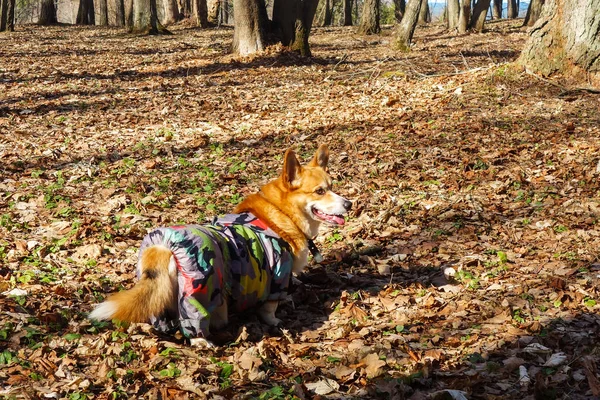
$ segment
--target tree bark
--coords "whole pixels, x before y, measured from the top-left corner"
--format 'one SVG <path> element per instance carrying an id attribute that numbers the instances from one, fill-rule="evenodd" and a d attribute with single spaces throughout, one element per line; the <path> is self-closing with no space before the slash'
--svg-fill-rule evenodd
<path id="1" fill-rule="evenodd" d="M 309 37 L 312 25 L 318 4 L 318 0 L 298 0 L 297 16 L 295 26 L 295 36 L 294 41 L 291 47 L 292 50 L 297 52 L 304 57 L 308 57 L 312 56 L 309 44 Z"/>
<path id="2" fill-rule="evenodd" d="M 157 0 L 133 0 L 131 18 L 132 23 L 128 28 L 131 33 L 156 34 L 170 34 L 170 32 L 158 21 Z"/>
<path id="3" fill-rule="evenodd" d="M 166 25 L 173 24 L 179 20 L 179 8 L 176 0 L 162 0 L 163 5 L 164 15 L 163 24 Z"/>
<path id="4" fill-rule="evenodd" d="M 470 0 L 460 0 L 460 7 L 458 23 L 458 32 L 462 34 L 466 33 L 467 31 L 471 13 L 471 7 Z"/>
<path id="5" fill-rule="evenodd" d="M 425 25 L 431 22 L 431 16 L 428 3 L 428 0 L 421 0 L 422 2 L 419 13 L 418 24 L 423 25 Z"/>
<path id="6" fill-rule="evenodd" d="M 233 53 L 244 56 L 252 54 L 264 50 L 267 44 L 267 27 L 268 19 L 265 4 L 263 0 L 234 0 L 234 34 L 232 48 Z"/>
<path id="7" fill-rule="evenodd" d="M 357 33 L 365 35 L 376 34 L 381 33 L 380 22 L 380 0 L 364 0 L 360 24 Z M 420 0 L 413 0 L 416 1 L 422 1 Z"/>
<path id="8" fill-rule="evenodd" d="M 469 24 L 469 28 L 478 32 L 482 32 L 484 27 L 485 22 L 489 6 L 490 6 L 491 0 L 478 0 L 474 7 L 472 16 Z"/>
<path id="9" fill-rule="evenodd" d="M 531 0 L 529 4 L 527 12 L 524 21 L 523 26 L 533 26 L 540 16 L 542 11 L 543 6 L 545 2 L 544 0 Z"/>
<path id="10" fill-rule="evenodd" d="M 459 16 L 460 10 L 459 4 L 459 0 L 447 0 L 446 4 L 446 8 L 447 26 L 449 30 L 457 29 L 458 25 Z"/>
<path id="11" fill-rule="evenodd" d="M 115 21 L 116 26 L 125 26 L 126 24 L 125 1 L 123 0 L 116 0 Z"/>
<path id="12" fill-rule="evenodd" d="M 107 0 L 99 0 L 98 7 L 98 22 L 97 20 L 98 25 L 104 26 L 108 26 L 109 25 L 108 16 L 108 7 Z"/>
<path id="13" fill-rule="evenodd" d="M 9 7 L 8 0 L 0 0 L 0 32 L 6 31 L 7 30 L 8 10 Z"/>
<path id="14" fill-rule="evenodd" d="M 9 0 L 8 14 L 7 17 L 7 30 L 12 32 L 13 30 L 14 32 L 14 24 L 15 16 L 14 18 L 15 12 L 15 6 L 16 0 Z"/>
<path id="15" fill-rule="evenodd" d="M 325 0 L 324 9 L 324 15 L 323 26 L 331 26 L 332 24 L 332 9 L 333 5 L 331 4 L 332 0 Z"/>
<path id="16" fill-rule="evenodd" d="M 208 28 L 210 25 L 208 19 L 208 15 L 207 4 L 206 0 L 194 0 L 193 12 L 195 16 L 197 26 L 204 28 Z"/>
<path id="17" fill-rule="evenodd" d="M 273 8 L 273 22 L 272 27 L 275 34 L 284 46 L 291 47 L 295 39 L 295 29 L 296 17 L 298 13 L 298 9 L 299 5 L 297 0 L 275 0 Z"/>
<path id="18" fill-rule="evenodd" d="M 352 16 L 352 11 L 353 1 L 351 0 L 343 0 L 343 11 L 344 15 L 343 24 L 345 26 L 351 26 L 353 25 Z"/>
<path id="19" fill-rule="evenodd" d="M 95 17 L 94 4 L 93 0 L 80 0 L 76 21 L 77 24 L 90 25 L 95 25 Z"/>
<path id="20" fill-rule="evenodd" d="M 507 0 L 507 18 L 512 19 L 516 18 L 518 17 L 518 13 L 517 0 Z"/>
<path id="21" fill-rule="evenodd" d="M 550 76 L 556 74 L 562 74 L 570 79 L 587 81 L 596 87 L 600 87 L 600 0 L 547 0 L 542 10 L 539 20 L 529 32 L 529 38 L 518 61 L 522 65 L 529 71 L 544 76 Z"/>
<path id="22" fill-rule="evenodd" d="M 54 0 L 42 0 L 40 14 L 38 24 L 42 25 L 57 24 L 57 15 Z"/>
<path id="23" fill-rule="evenodd" d="M 502 0 L 493 0 L 492 7 L 492 17 L 494 20 L 498 20 L 502 18 Z"/>
<path id="24" fill-rule="evenodd" d="M 220 0 L 208 0 L 207 3 L 207 19 L 209 23 L 213 25 L 217 25 L 219 21 L 218 19 L 219 15 Z"/>
<path id="25" fill-rule="evenodd" d="M 421 0 L 413 0 L 408 2 L 403 18 L 395 32 L 393 41 L 392 42 L 394 47 L 402 51 L 407 51 L 409 50 L 417 23 L 419 13 L 421 6 Z"/>
<path id="26" fill-rule="evenodd" d="M 400 23 L 402 19 L 405 12 L 406 6 L 406 0 L 394 0 L 394 11 L 395 21 L 396 23 Z"/>

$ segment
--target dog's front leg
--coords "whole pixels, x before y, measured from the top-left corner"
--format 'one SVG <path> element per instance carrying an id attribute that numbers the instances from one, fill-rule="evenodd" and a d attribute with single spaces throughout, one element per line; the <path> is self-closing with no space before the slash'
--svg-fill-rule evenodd
<path id="1" fill-rule="evenodd" d="M 280 325 L 282 321 L 274 316 L 277 309 L 279 301 L 275 300 L 276 301 L 267 301 L 258 309 L 258 314 L 261 320 L 268 325 L 275 326 Z"/>

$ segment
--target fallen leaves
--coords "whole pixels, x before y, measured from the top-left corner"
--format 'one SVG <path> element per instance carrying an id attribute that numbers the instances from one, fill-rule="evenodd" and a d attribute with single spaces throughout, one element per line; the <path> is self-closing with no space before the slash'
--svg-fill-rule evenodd
<path id="1" fill-rule="evenodd" d="M 515 21 L 493 23 L 484 35 L 450 36 L 438 26 L 420 27 L 410 58 L 400 57 L 386 46 L 360 44 L 347 28 L 317 29 L 311 37 L 318 58 L 308 62 L 280 50 L 243 62 L 223 53 L 232 33 L 225 28 L 205 31 L 176 28 L 171 38 L 122 36 L 119 31 L 93 28 L 33 27 L 2 39 L 0 80 L 4 92 L 0 110 L 0 375 L 2 396 L 128 398 L 334 397 L 357 398 L 504 398 L 556 396 L 599 396 L 597 343 L 600 307 L 597 221 L 600 216 L 597 97 L 583 93 L 565 101 L 554 86 L 534 81 L 502 63 L 516 57 L 524 35 Z M 178 337 L 159 336 L 147 324 L 95 324 L 84 316 L 105 294 L 133 285 L 139 241 L 149 228 L 164 224 L 204 222 L 233 208 L 238 201 L 278 172 L 284 148 L 294 145 L 299 154 L 310 153 L 319 142 L 329 143 L 336 190 L 354 201 L 354 213 L 342 231 L 324 230 L 318 239 L 326 260 L 309 268 L 279 311 L 285 330 L 270 330 L 251 315 L 233 316 L 229 328 L 215 334 L 216 348 L 195 348 Z M 467 61 L 474 69 L 455 74 Z"/>

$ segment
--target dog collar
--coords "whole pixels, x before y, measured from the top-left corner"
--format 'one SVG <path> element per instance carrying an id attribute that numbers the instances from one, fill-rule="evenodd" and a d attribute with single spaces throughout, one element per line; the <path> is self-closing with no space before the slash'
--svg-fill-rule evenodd
<path id="1" fill-rule="evenodd" d="M 323 257 L 316 245 L 312 239 L 308 239 L 308 248 L 312 255 L 315 262 L 319 263 L 323 261 Z"/>

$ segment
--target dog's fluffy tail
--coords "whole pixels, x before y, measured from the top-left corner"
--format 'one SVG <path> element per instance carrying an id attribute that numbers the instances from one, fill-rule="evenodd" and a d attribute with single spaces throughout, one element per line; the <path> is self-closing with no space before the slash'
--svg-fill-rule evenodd
<path id="1" fill-rule="evenodd" d="M 115 319 L 130 322 L 148 322 L 151 317 L 161 315 L 167 310 L 175 309 L 177 305 L 177 270 L 176 263 L 171 251 L 167 248 L 162 246 L 152 246 L 143 251 L 141 257 L 142 277 L 132 289 L 116 293 L 108 297 L 106 301 L 98 305 L 89 315 L 89 319 L 102 320 Z"/>

